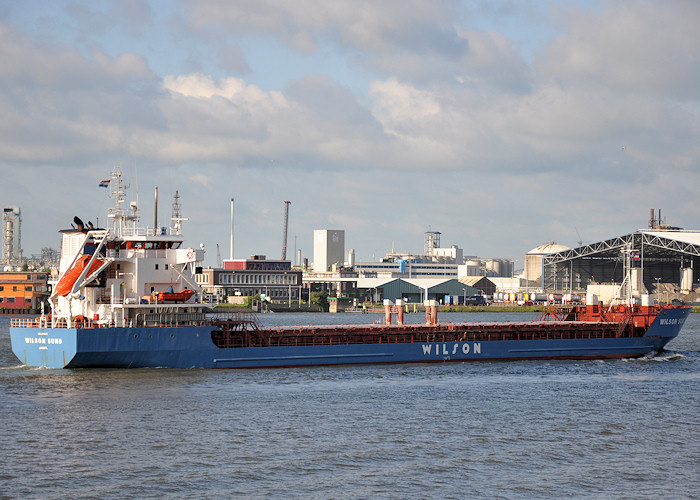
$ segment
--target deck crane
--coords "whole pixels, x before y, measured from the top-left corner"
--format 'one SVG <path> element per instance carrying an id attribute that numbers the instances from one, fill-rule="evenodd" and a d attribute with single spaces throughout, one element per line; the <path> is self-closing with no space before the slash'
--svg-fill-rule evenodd
<path id="1" fill-rule="evenodd" d="M 292 203 L 289 201 L 284 201 L 285 205 L 284 218 L 283 233 L 282 256 L 281 260 L 286 260 L 287 246 L 288 227 L 289 205 Z"/>

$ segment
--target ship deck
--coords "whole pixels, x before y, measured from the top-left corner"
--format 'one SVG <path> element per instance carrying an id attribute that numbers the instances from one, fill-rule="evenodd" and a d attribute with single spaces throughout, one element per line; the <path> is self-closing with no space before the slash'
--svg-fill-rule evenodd
<path id="1" fill-rule="evenodd" d="M 635 328 L 628 323 L 581 321 L 484 322 L 470 323 L 442 323 L 434 325 L 416 324 L 392 325 L 357 325 L 256 328 L 242 320 L 214 321 L 215 330 L 211 333 L 213 342 L 220 348 L 247 347 L 322 345 L 357 344 L 408 343 L 524 340 L 578 339 L 611 338 L 643 336 L 645 329 Z"/>

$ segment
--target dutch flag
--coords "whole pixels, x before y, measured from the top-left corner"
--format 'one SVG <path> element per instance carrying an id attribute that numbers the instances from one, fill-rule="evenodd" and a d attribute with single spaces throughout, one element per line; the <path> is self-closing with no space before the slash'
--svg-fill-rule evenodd
<path id="1" fill-rule="evenodd" d="M 109 186 L 110 180 L 103 180 L 99 183 L 99 187 L 108 188 Z"/>

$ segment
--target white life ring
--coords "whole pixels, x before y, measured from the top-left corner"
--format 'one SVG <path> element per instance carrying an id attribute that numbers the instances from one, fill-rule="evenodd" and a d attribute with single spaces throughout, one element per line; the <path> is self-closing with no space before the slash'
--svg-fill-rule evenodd
<path id="1" fill-rule="evenodd" d="M 189 249 L 187 253 L 187 256 L 188 260 L 193 260 L 195 256 L 195 250 L 193 249 Z"/>

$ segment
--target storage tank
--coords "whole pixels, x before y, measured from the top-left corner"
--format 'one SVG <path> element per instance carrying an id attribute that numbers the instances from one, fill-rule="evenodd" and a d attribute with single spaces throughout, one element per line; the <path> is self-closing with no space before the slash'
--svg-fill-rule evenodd
<path id="1" fill-rule="evenodd" d="M 524 268 L 525 278 L 529 281 L 535 281 L 540 280 L 542 268 L 542 263 L 544 256 L 570 249 L 565 246 L 557 244 L 554 242 L 550 242 L 539 246 L 529 251 L 525 256 Z"/>
<path id="2" fill-rule="evenodd" d="M 682 270 L 681 288 L 681 292 L 693 292 L 693 268 L 686 268 Z"/>
<path id="3" fill-rule="evenodd" d="M 479 276 L 481 275 L 480 266 L 480 262 L 475 260 L 469 260 L 464 264 L 468 267 L 466 267 L 467 271 L 467 276 Z"/>
<path id="4" fill-rule="evenodd" d="M 485 268 L 493 272 L 495 276 L 502 276 L 501 262 L 498 260 L 492 259 L 485 262 Z"/>
<path id="5" fill-rule="evenodd" d="M 354 267 L 355 265 L 355 250 L 351 248 L 348 252 L 347 257 L 347 263 L 348 267 Z"/>

